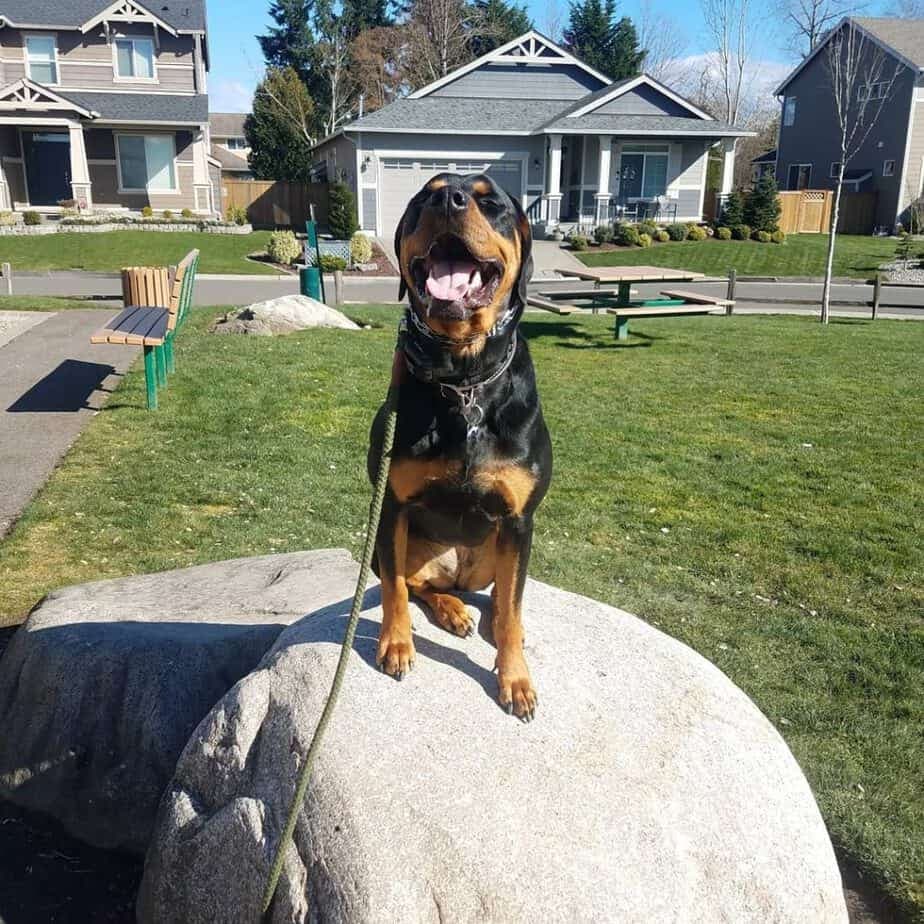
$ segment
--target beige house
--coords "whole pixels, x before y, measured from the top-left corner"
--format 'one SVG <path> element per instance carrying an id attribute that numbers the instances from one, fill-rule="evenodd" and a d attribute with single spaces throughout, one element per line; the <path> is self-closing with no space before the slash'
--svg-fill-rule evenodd
<path id="1" fill-rule="evenodd" d="M 208 62 L 205 0 L 159 3 L 125 0 L 0 0 L 0 209 L 35 209 L 53 213 L 74 200 L 83 209 L 189 209 L 200 215 L 212 215 L 219 209 L 220 167 L 209 159 Z"/>
<path id="2" fill-rule="evenodd" d="M 211 153 L 213 158 L 220 163 L 223 174 L 232 179 L 245 180 L 254 178 L 247 158 L 251 150 L 245 137 L 244 126 L 247 117 L 245 113 L 214 113 L 210 113 L 211 144 Z"/>

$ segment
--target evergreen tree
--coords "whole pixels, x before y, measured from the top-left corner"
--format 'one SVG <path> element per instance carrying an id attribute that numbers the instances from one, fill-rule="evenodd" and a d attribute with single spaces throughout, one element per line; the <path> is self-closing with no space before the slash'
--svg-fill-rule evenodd
<path id="1" fill-rule="evenodd" d="M 778 230 L 781 207 L 775 178 L 769 174 L 764 174 L 755 185 L 748 196 L 744 205 L 744 223 L 749 225 L 752 229 L 771 232 Z"/>
<path id="2" fill-rule="evenodd" d="M 354 196 L 350 190 L 345 184 L 338 182 L 332 182 L 329 189 L 328 228 L 334 238 L 340 240 L 349 240 L 358 228 Z"/>
<path id="3" fill-rule="evenodd" d="M 270 69 L 256 91 L 251 114 L 245 122 L 245 136 L 250 147 L 249 164 L 257 179 L 267 179 L 308 182 L 311 160 L 310 151 L 313 140 L 314 108 L 313 103 L 297 72 L 292 68 Z"/>
<path id="4" fill-rule="evenodd" d="M 272 0 L 269 12 L 276 25 L 270 27 L 267 34 L 257 37 L 269 68 L 282 69 L 293 68 L 300 78 L 312 99 L 325 99 L 326 90 L 320 50 L 314 27 L 316 8 L 315 0 Z"/>
<path id="5" fill-rule="evenodd" d="M 724 201 L 721 212 L 721 224 L 730 228 L 735 226 L 744 224 L 744 202 L 741 194 L 738 190 L 734 190 L 728 194 Z"/>
<path id="6" fill-rule="evenodd" d="M 640 48 L 638 35 L 635 25 L 629 17 L 624 17 L 619 20 L 614 31 L 613 43 L 612 64 L 607 74 L 615 80 L 624 79 L 638 76 L 642 70 L 647 51 Z"/>
<path id="7" fill-rule="evenodd" d="M 506 0 L 476 0 L 471 4 L 472 18 L 476 32 L 471 43 L 471 50 L 474 57 L 479 57 L 503 45 L 533 28 L 533 24 L 525 7 Z"/>
<path id="8" fill-rule="evenodd" d="M 564 33 L 564 45 L 573 54 L 595 69 L 616 80 L 638 75 L 646 52 L 639 48 L 638 36 L 634 24 L 627 16 L 616 22 L 616 0 L 572 0 L 569 23 Z"/>
<path id="9" fill-rule="evenodd" d="M 343 0 L 341 15 L 343 21 L 344 31 L 348 41 L 352 41 L 364 30 L 394 25 L 394 20 L 390 10 L 391 4 L 390 0 Z"/>

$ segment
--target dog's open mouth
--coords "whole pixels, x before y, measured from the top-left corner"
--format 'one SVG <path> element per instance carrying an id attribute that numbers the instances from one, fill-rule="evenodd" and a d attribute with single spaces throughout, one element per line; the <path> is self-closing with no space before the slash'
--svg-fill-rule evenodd
<path id="1" fill-rule="evenodd" d="M 439 237 L 431 246 L 426 256 L 413 258 L 410 267 L 419 297 L 427 309 L 427 314 L 447 320 L 465 320 L 475 311 L 489 304 L 493 298 L 504 270 L 501 260 L 478 260 L 462 240 L 454 234 L 446 234 Z"/>

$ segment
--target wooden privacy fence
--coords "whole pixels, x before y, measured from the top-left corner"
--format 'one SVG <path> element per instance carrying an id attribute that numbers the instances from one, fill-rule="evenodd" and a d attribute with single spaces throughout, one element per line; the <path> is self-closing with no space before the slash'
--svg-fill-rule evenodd
<path id="1" fill-rule="evenodd" d="M 834 198 L 834 190 L 806 190 L 797 191 L 780 191 L 779 196 L 781 205 L 780 228 L 786 233 L 827 233 L 829 229 Z M 838 233 L 855 234 L 868 234 L 873 231 L 877 199 L 877 192 L 861 192 L 855 193 L 844 191 L 841 198 L 838 226 Z"/>
<path id="2" fill-rule="evenodd" d="M 232 205 L 246 209 L 249 222 L 255 227 L 265 228 L 290 227 L 303 230 L 305 221 L 311 217 L 309 206 L 314 205 L 315 219 L 322 225 L 326 225 L 328 213 L 328 185 L 323 183 L 302 184 L 279 181 L 238 180 L 222 179 L 222 212 Z"/>

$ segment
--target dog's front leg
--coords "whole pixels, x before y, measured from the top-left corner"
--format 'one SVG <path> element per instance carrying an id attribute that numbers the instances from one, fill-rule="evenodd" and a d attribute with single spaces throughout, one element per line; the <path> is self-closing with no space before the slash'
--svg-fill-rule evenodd
<path id="1" fill-rule="evenodd" d="M 522 599 L 531 547 L 533 525 L 531 517 L 511 517 L 502 523 L 498 536 L 493 604 L 493 632 L 497 653 L 495 665 L 498 673 L 499 701 L 503 709 L 527 721 L 533 718 L 537 705 L 537 697 L 523 653 L 524 636 L 521 617 Z"/>
<path id="2" fill-rule="evenodd" d="M 413 667 L 415 656 L 408 603 L 408 591 L 406 581 L 406 562 L 408 529 L 407 516 L 393 497 L 388 497 L 384 504 L 376 542 L 382 592 L 383 617 L 376 661 L 386 673 L 400 680 Z"/>

